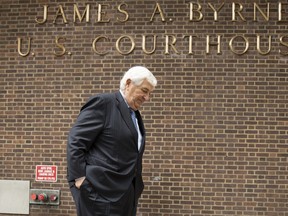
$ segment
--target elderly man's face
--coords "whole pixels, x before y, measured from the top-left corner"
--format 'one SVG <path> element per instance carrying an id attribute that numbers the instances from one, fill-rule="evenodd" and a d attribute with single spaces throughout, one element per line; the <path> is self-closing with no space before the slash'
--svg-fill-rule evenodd
<path id="1" fill-rule="evenodd" d="M 137 86 L 134 84 L 132 82 L 129 78 L 126 83 L 125 90 L 124 92 L 125 98 L 129 106 L 134 110 L 138 110 L 145 101 L 148 101 L 153 90 L 154 89 L 152 85 L 145 79 L 140 86 Z"/>

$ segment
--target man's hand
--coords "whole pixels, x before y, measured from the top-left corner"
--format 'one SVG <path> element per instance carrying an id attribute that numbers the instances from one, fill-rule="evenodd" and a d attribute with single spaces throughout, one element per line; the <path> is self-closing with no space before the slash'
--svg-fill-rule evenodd
<path id="1" fill-rule="evenodd" d="M 80 177 L 82 178 L 79 178 L 75 180 L 75 184 L 76 188 L 80 189 L 81 186 L 85 179 L 85 177 Z"/>

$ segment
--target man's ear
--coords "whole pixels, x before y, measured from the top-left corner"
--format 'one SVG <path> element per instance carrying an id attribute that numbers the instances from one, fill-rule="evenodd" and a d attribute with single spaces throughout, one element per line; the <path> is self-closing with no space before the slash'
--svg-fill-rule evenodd
<path id="1" fill-rule="evenodd" d="M 129 84 L 133 81 L 131 79 L 127 79 L 126 81 L 126 85 L 131 85 Z"/>

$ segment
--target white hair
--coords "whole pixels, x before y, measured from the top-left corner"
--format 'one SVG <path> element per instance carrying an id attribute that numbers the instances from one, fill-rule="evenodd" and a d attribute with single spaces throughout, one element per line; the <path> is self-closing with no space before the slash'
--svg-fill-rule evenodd
<path id="1" fill-rule="evenodd" d="M 135 66 L 131 68 L 130 68 L 124 75 L 120 82 L 120 90 L 123 91 L 124 91 L 126 85 L 126 81 L 129 79 L 137 86 L 141 85 L 142 83 L 145 79 L 154 87 L 157 85 L 157 80 L 152 73 L 146 67 L 140 66 Z"/>

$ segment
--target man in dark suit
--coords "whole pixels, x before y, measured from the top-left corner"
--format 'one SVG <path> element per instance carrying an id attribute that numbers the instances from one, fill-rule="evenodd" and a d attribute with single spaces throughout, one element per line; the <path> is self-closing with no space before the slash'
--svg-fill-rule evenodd
<path id="1" fill-rule="evenodd" d="M 114 93 L 101 94 L 91 97 L 82 108 L 79 115 L 68 136 L 67 150 L 68 180 L 73 198 L 75 202 L 78 216 L 132 216 L 136 215 L 137 204 L 144 187 L 142 176 L 142 158 L 145 146 L 145 130 L 139 110 L 138 110 L 144 102 L 148 100 L 157 83 L 157 81 L 153 74 L 146 68 L 141 66 L 136 66 L 129 69 L 124 75 L 120 82 L 120 90 Z M 132 121 L 135 120 L 136 124 Z"/>

